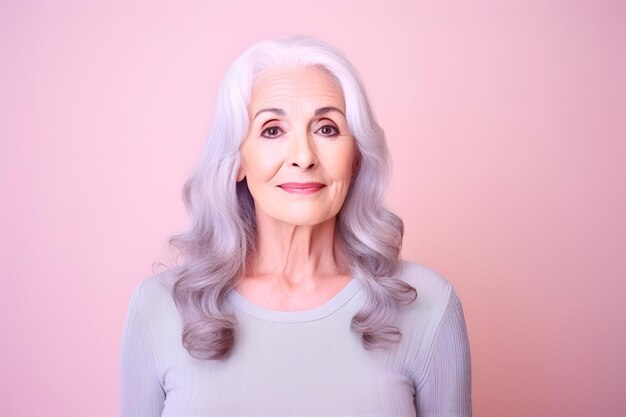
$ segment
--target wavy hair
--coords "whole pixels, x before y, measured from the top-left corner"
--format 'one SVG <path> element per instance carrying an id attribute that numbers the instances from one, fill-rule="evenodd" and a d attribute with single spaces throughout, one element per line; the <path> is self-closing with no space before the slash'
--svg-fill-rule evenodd
<path id="1" fill-rule="evenodd" d="M 344 250 L 352 276 L 364 284 L 367 295 L 363 308 L 352 317 L 351 330 L 362 334 L 363 347 L 370 350 L 383 350 L 402 338 L 399 329 L 391 324 L 398 308 L 414 301 L 417 296 L 416 290 L 406 282 L 392 277 L 397 268 L 404 228 L 402 220 L 384 207 L 384 196 L 390 172 L 388 153 L 384 132 L 376 121 L 357 72 L 342 53 L 318 39 L 302 35 L 258 42 L 245 51 L 229 68 L 220 86 L 212 124 L 198 165 L 184 185 L 183 199 L 190 218 L 187 228 L 183 232 L 169 237 L 168 244 L 178 253 L 176 265 L 170 268 L 174 275 L 173 298 L 183 321 L 182 343 L 192 357 L 199 359 L 219 359 L 227 356 L 235 341 L 237 320 L 225 303 L 228 293 L 244 275 L 246 262 L 255 253 L 256 223 L 253 200 L 245 180 L 237 183 L 236 176 L 239 165 L 239 148 L 248 131 L 248 107 L 254 82 L 264 70 L 277 67 L 315 67 L 327 71 L 340 86 L 344 94 L 348 127 L 357 144 L 360 160 L 343 205 L 337 216 L 336 236 Z"/>

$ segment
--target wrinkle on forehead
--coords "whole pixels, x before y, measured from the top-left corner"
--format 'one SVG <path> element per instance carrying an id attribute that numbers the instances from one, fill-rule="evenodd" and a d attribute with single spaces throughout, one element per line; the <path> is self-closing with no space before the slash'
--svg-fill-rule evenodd
<path id="1" fill-rule="evenodd" d="M 277 72 L 288 72 L 292 71 L 297 72 L 305 72 L 310 70 L 314 71 L 318 71 L 322 73 L 327 75 L 330 80 L 336 85 L 336 87 L 342 90 L 341 83 L 333 73 L 322 65 L 320 64 L 310 64 L 312 65 L 298 66 L 290 66 L 286 65 L 278 66 L 271 66 L 262 70 L 255 72 L 253 76 L 253 86 L 256 85 L 259 80 L 260 79 L 269 74 Z"/>
<path id="2" fill-rule="evenodd" d="M 309 98 L 313 101 L 326 102 L 326 105 L 338 107 L 345 113 L 345 104 L 343 92 L 336 78 L 325 69 L 311 66 L 302 68 L 288 68 L 278 67 L 268 69 L 260 73 L 252 89 L 251 99 L 249 107 L 249 111 L 251 115 L 262 107 L 280 107 L 280 102 L 287 103 L 295 99 L 300 100 L 304 98 Z"/>

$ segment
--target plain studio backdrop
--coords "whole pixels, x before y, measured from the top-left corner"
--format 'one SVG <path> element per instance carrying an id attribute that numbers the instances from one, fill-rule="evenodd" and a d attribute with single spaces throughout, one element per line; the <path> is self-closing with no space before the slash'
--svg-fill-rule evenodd
<path id="1" fill-rule="evenodd" d="M 626 369 L 625 298 L 626 170 L 625 74 L 626 7 L 624 1 L 256 1 L 4 1 L 0 7 L 0 128 L 1 222 L 1 398 L 2 416 L 115 416 L 119 406 L 119 345 L 131 290 L 151 273 L 152 262 L 168 260 L 165 239 L 185 226 L 186 218 L 180 190 L 199 157 L 209 127 L 217 87 L 227 67 L 246 47 L 261 39 L 300 33 L 320 37 L 344 51 L 361 73 L 377 117 L 388 138 L 394 168 L 387 203 L 405 220 L 406 230 L 402 256 L 439 271 L 453 283 L 464 305 L 472 351 L 474 413 L 478 417 L 626 416 L 623 398 Z"/>

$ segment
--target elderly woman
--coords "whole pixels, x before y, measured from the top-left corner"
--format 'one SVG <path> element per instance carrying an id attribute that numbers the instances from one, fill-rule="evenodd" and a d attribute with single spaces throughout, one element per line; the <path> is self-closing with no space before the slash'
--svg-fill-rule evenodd
<path id="1" fill-rule="evenodd" d="M 403 221 L 384 207 L 384 194 L 388 173 L 388 155 L 383 131 L 377 124 L 356 71 L 339 51 L 313 38 L 299 36 L 256 43 L 234 62 L 221 85 L 212 127 L 200 164 L 184 187 L 184 198 L 192 219 L 186 231 L 169 239 L 181 258 L 176 265 L 143 280 L 132 294 L 123 336 L 121 355 L 121 398 L 122 416 L 432 416 L 471 416 L 469 344 L 461 305 L 451 285 L 434 270 L 398 258 L 403 234 Z"/>

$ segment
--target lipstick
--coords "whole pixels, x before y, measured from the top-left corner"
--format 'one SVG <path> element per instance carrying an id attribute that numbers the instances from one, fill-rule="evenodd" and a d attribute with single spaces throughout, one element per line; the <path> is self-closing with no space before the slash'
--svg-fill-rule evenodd
<path id="1" fill-rule="evenodd" d="M 314 194 L 320 191 L 325 185 L 320 183 L 314 182 L 299 183 L 295 182 L 288 183 L 284 183 L 277 186 L 287 192 L 294 194 L 307 195 Z"/>

